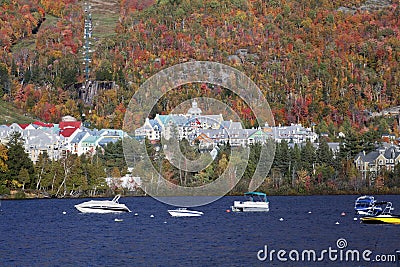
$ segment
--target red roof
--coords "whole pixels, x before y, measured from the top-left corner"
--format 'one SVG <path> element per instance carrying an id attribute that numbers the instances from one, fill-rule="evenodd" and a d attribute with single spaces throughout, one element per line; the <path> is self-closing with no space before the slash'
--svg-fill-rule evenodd
<path id="1" fill-rule="evenodd" d="M 59 128 L 62 130 L 66 128 L 75 128 L 77 129 L 81 127 L 81 122 L 77 121 L 63 121 L 59 123 Z"/>
<path id="2" fill-rule="evenodd" d="M 31 124 L 37 125 L 43 127 L 48 127 L 50 128 L 55 126 L 51 123 L 45 123 L 40 121 L 36 121 Z"/>
<path id="3" fill-rule="evenodd" d="M 23 129 L 24 129 L 30 125 L 28 124 L 19 124 L 19 126 Z"/>
<path id="4" fill-rule="evenodd" d="M 63 121 L 59 123 L 60 132 L 60 136 L 61 135 L 65 137 L 70 137 L 75 131 L 81 127 L 81 122 L 75 121 L 69 122 L 65 122 Z"/>
<path id="5" fill-rule="evenodd" d="M 78 129 L 76 128 L 66 128 L 68 129 L 60 130 L 60 135 L 61 135 L 65 137 L 69 137 Z"/>

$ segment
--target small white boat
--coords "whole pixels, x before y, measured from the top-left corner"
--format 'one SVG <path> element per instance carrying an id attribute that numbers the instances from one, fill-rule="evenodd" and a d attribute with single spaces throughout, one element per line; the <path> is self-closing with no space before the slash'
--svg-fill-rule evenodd
<path id="1" fill-rule="evenodd" d="M 196 217 L 200 216 L 204 214 L 203 212 L 199 211 L 190 210 L 186 208 L 177 208 L 179 209 L 172 210 L 168 210 L 169 214 L 174 217 Z"/>
<path id="2" fill-rule="evenodd" d="M 232 211 L 237 212 L 268 212 L 269 210 L 269 202 L 265 193 L 257 192 L 248 192 L 243 195 L 249 199 L 246 201 L 234 201 L 233 207 L 232 205 L 231 207 Z"/>
<path id="3" fill-rule="evenodd" d="M 131 212 L 128 207 L 124 204 L 119 203 L 119 198 L 121 197 L 120 195 L 116 195 L 113 200 L 92 200 L 76 205 L 75 206 L 76 209 L 83 213 L 116 213 L 127 212 Z"/>

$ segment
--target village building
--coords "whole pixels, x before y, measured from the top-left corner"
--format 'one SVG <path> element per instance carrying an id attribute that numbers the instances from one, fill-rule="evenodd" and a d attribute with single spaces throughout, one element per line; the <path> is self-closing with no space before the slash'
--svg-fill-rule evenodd
<path id="1" fill-rule="evenodd" d="M 277 142 L 286 141 L 289 143 L 303 143 L 308 140 L 314 143 L 318 140 L 318 135 L 309 128 L 305 128 L 300 124 L 292 124 L 288 126 L 269 127 L 268 125 L 261 127 L 249 129 L 244 129 L 241 123 L 236 121 L 226 121 L 221 114 L 217 115 L 204 115 L 201 109 L 199 108 L 196 100 L 195 99 L 186 114 L 176 114 L 164 115 L 156 114 L 154 119 L 146 119 L 143 126 L 135 130 L 135 138 L 139 140 L 143 140 L 147 137 L 150 142 L 155 143 L 160 141 L 162 137 L 168 139 L 172 137 L 179 140 L 186 139 L 192 144 L 197 143 L 201 149 L 212 149 L 221 144 L 229 144 L 232 146 L 243 146 L 243 147 L 257 143 L 265 143 L 272 138 Z"/>
<path id="2" fill-rule="evenodd" d="M 371 174 L 376 177 L 379 172 L 383 170 L 393 171 L 395 167 L 400 161 L 400 147 L 393 145 L 389 147 L 382 146 L 375 150 L 365 154 L 365 151 L 359 153 L 354 160 L 355 165 L 358 170 L 362 173 L 364 179 L 366 178 L 367 174 Z"/>
<path id="3" fill-rule="evenodd" d="M 14 123 L 8 126 L 4 125 L 0 125 L 0 143 L 7 145 L 12 133 L 16 132 L 20 133 L 24 144 L 25 151 L 33 162 L 36 163 L 40 154 L 46 153 L 51 160 L 59 160 L 68 153 L 80 155 L 85 154 L 95 155 L 97 149 L 105 146 L 109 143 L 118 141 L 128 136 L 124 131 L 116 129 L 110 129 L 92 130 L 83 126 L 81 122 L 77 121 L 70 116 L 66 116 L 59 124 L 49 124 L 37 121 L 30 124 L 20 124 Z"/>

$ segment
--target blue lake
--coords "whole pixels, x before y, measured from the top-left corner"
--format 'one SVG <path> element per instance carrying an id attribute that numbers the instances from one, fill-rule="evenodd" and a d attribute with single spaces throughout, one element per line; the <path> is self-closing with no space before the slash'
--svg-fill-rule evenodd
<path id="1" fill-rule="evenodd" d="M 172 218 L 167 211 L 171 207 L 150 197 L 121 197 L 120 202 L 126 204 L 133 212 L 122 214 L 81 214 L 73 206 L 88 199 L 62 199 L 2 200 L 0 210 L 0 266 L 396 266 L 395 262 L 376 262 L 376 255 L 383 259 L 390 260 L 395 251 L 400 249 L 400 225 L 366 225 L 355 219 L 353 207 L 356 196 L 280 196 L 270 197 L 270 213 L 237 213 L 227 212 L 234 200 L 243 200 L 239 197 L 224 197 L 210 204 L 192 209 L 205 212 L 202 217 L 182 218 Z M 317 258 L 321 256 L 320 252 L 329 248 L 337 250 L 337 259 L 328 258 L 328 254 L 322 254 L 321 261 L 317 262 L 311 259 L 297 260 L 294 251 L 301 253 L 305 250 L 316 250 Z M 348 250 L 371 251 L 367 258 L 369 262 L 362 258 L 358 261 L 344 258 L 340 259 L 340 254 Z M 375 197 L 382 201 L 391 201 L 396 209 L 393 213 L 400 213 L 400 195 L 389 195 Z M 261 261 L 258 257 L 264 256 L 266 245 L 268 254 L 275 250 L 271 257 Z M 287 253 L 281 255 L 286 262 L 277 259 L 277 253 L 281 249 Z M 346 245 L 339 248 L 337 243 L 340 238 Z M 115 218 L 124 219 L 116 223 Z"/>

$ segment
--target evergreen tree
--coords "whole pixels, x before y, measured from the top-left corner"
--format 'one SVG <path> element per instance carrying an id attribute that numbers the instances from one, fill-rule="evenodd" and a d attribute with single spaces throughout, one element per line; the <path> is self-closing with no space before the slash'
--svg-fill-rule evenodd
<path id="1" fill-rule="evenodd" d="M 342 159 L 351 160 L 360 152 L 363 150 L 363 140 L 362 140 L 357 136 L 353 133 L 350 134 L 345 136 L 344 140 L 343 141 L 340 145 L 339 153 L 339 157 Z"/>
<path id="2" fill-rule="evenodd" d="M 331 165 L 333 161 L 333 153 L 328 144 L 326 140 L 327 139 L 322 138 L 320 141 L 319 146 L 316 152 L 317 158 L 317 163 L 323 165 Z"/>
<path id="3" fill-rule="evenodd" d="M 301 165 L 302 169 L 304 169 L 308 171 L 308 172 L 312 174 L 315 167 L 316 157 L 315 149 L 312 143 L 308 140 L 307 141 L 305 145 L 301 150 L 301 157 L 302 161 Z"/>
<path id="4" fill-rule="evenodd" d="M 0 65 L 0 96 L 1 98 L 4 94 L 8 94 L 10 91 L 10 79 L 7 68 L 6 64 L 2 63 Z"/>
<path id="5" fill-rule="evenodd" d="M 291 170 L 290 172 L 291 184 L 294 188 L 295 184 L 296 176 L 297 171 L 299 171 L 301 167 L 301 150 L 298 144 L 295 144 L 293 148 L 291 150 Z"/>
<path id="6" fill-rule="evenodd" d="M 8 167 L 8 179 L 12 180 L 13 179 L 18 179 L 21 169 L 25 168 L 31 177 L 34 172 L 34 168 L 33 163 L 29 157 L 29 155 L 25 152 L 23 144 L 23 140 L 19 132 L 13 132 L 10 136 L 10 140 L 8 144 L 8 159 L 6 163 Z M 26 184 L 30 186 L 30 181 L 27 181 Z"/>
<path id="7" fill-rule="evenodd" d="M 122 140 L 118 140 L 117 142 L 113 143 L 112 142 L 107 144 L 104 148 L 103 153 L 100 152 L 99 156 L 106 169 L 108 177 L 109 176 L 111 175 L 111 172 L 114 167 L 117 167 L 122 175 L 125 175 L 127 168 L 127 166 L 125 160 L 123 151 Z"/>
<path id="8" fill-rule="evenodd" d="M 75 158 L 74 156 L 74 161 L 72 166 L 67 184 L 69 189 L 73 191 L 74 192 L 76 191 L 81 192 L 86 189 L 87 185 L 87 180 L 85 175 L 84 174 L 83 165 L 82 167 L 81 157 L 76 156 Z"/>
<path id="9" fill-rule="evenodd" d="M 250 146 L 249 159 L 244 173 L 243 176 L 242 180 L 246 180 L 248 184 L 249 183 L 256 169 L 258 162 L 259 164 L 259 160 L 261 149 L 261 145 L 260 143 L 256 143 L 251 145 Z"/>
<path id="10" fill-rule="evenodd" d="M 291 164 L 291 160 L 289 148 L 288 143 L 284 140 L 279 143 L 277 143 L 274 161 L 274 167 L 278 168 L 281 172 L 283 176 L 287 177 L 288 176 L 290 171 L 289 169 Z"/>

